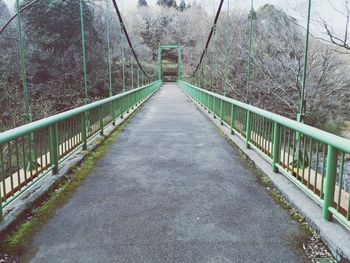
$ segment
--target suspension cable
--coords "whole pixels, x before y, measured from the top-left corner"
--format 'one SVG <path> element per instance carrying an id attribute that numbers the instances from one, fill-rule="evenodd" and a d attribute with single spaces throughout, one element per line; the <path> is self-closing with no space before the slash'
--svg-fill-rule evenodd
<path id="1" fill-rule="evenodd" d="M 143 73 L 147 78 L 150 78 L 150 76 L 146 73 L 141 64 L 134 49 L 130 39 L 127 31 L 124 24 L 120 11 L 116 2 L 116 0 L 112 0 L 114 6 L 120 23 L 121 27 L 124 32 L 126 38 L 128 42 L 130 48 L 137 63 L 139 67 Z"/>
<path id="2" fill-rule="evenodd" d="M 16 18 L 18 14 L 17 13 L 13 15 L 5 24 L 0 30 L 0 35 L 1 35 L 10 23 Z M 25 10 L 29 8 L 39 1 L 40 0 L 35 0 L 21 8 L 19 12 L 21 13 Z"/>
<path id="3" fill-rule="evenodd" d="M 214 31 L 220 14 L 221 12 L 224 1 L 225 0 L 221 0 L 215 17 L 214 22 L 211 28 L 211 30 L 206 43 L 205 49 L 204 49 L 198 64 L 196 67 L 195 71 L 193 72 L 192 77 L 195 75 L 198 70 L 200 65 L 201 65 L 204 55 L 205 57 L 206 51 L 209 45 Z M 114 1 L 116 0 L 112 0 Z"/>

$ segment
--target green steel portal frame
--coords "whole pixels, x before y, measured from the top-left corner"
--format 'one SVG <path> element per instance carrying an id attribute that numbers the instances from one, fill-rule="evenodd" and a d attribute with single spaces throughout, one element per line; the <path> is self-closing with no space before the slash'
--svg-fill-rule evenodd
<path id="1" fill-rule="evenodd" d="M 177 64 L 177 79 L 180 80 L 181 80 L 181 69 L 182 61 L 181 57 L 182 53 L 181 51 L 182 49 L 181 45 L 177 44 L 178 45 L 160 45 L 158 49 L 157 64 L 157 68 L 158 78 L 159 80 L 163 80 L 163 65 L 172 65 Z M 162 59 L 162 51 L 165 50 L 170 50 L 172 49 L 176 49 L 178 52 L 178 56 L 177 63 L 171 62 L 163 62 Z"/>

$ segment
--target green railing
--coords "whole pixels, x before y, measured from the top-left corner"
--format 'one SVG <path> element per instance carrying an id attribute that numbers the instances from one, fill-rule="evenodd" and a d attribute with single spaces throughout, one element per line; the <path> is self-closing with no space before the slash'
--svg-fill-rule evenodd
<path id="1" fill-rule="evenodd" d="M 349 189 L 345 186 L 344 177 L 350 177 L 344 170 L 346 158 L 349 158 L 350 148 L 350 140 L 346 139 L 301 123 L 235 100 L 197 87 L 183 81 L 177 81 L 182 89 L 217 118 L 221 119 L 221 124 L 228 126 L 233 134 L 237 135 L 246 142 L 246 146 L 255 150 L 271 163 L 274 172 L 280 171 L 319 204 L 323 207 L 323 219 L 330 220 L 333 216 L 346 226 L 350 228 L 350 202 Z"/>
<path id="2" fill-rule="evenodd" d="M 86 149 L 88 140 L 92 138 L 99 133 L 102 134 L 105 127 L 111 123 L 115 124 L 116 118 L 122 118 L 125 113 L 142 102 L 152 94 L 162 85 L 162 81 L 157 81 L 148 85 L 135 89 L 70 110 L 44 119 L 30 123 L 8 131 L 0 133 L 0 201 L 0 219 L 2 219 L 2 209 L 51 170 L 54 175 L 58 172 L 59 165 L 66 157 L 70 155 L 78 149 Z"/>

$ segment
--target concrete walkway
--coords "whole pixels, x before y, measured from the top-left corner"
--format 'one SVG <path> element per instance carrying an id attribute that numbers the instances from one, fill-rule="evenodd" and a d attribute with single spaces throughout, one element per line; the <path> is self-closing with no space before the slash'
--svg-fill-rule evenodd
<path id="1" fill-rule="evenodd" d="M 256 177 L 222 136 L 218 134 L 215 127 L 196 107 L 194 103 L 174 84 L 165 84 L 141 109 L 130 121 L 88 178 L 65 206 L 58 210 L 56 215 L 34 239 L 32 262 L 123 262 L 145 262 L 149 263 L 188 262 L 213 263 L 234 262 L 307 262 L 301 251 L 302 234 L 297 223 L 292 220 L 287 212 L 275 205 L 274 201 L 264 192 L 264 187 L 258 184 Z"/>

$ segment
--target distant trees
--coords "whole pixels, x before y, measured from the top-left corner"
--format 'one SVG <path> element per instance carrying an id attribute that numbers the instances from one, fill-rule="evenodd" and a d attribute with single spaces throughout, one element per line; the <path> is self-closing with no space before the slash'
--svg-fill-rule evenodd
<path id="1" fill-rule="evenodd" d="M 252 54 L 252 65 L 250 85 L 250 94 L 252 105 L 295 119 L 299 108 L 301 89 L 301 80 L 303 67 L 304 35 L 302 30 L 297 24 L 295 18 L 289 16 L 281 10 L 272 5 L 267 5 L 254 12 L 254 26 Z M 336 53 L 332 52 L 330 48 L 312 37 L 310 43 L 306 90 L 306 123 L 321 127 L 330 120 L 335 119 L 344 120 L 350 117 L 345 113 L 350 107 L 350 77 L 341 73 L 349 69 L 344 60 Z M 225 64 L 225 51 L 224 40 L 226 36 L 225 21 L 221 20 L 218 25 L 218 40 L 216 45 L 211 42 L 211 48 L 215 49 L 216 56 L 209 55 L 209 68 L 218 78 L 215 83 L 211 82 L 210 88 L 221 92 L 224 85 L 224 71 L 228 69 L 228 77 L 226 85 L 230 96 L 242 101 L 246 101 L 247 66 L 248 60 L 248 35 L 246 30 L 249 17 L 245 14 L 234 13 L 234 18 L 230 21 L 228 57 Z M 212 54 L 213 50 L 209 49 L 207 54 Z"/>
<path id="2" fill-rule="evenodd" d="M 15 69 L 13 67 L 15 63 L 12 61 L 16 48 L 14 44 L 16 40 L 15 27 L 12 23 L 10 26 L 6 28 L 0 38 L 0 61 L 1 59 L 0 68 L 0 81 L 9 76 L 10 71 L 12 71 Z M 10 17 L 10 12 L 3 0 L 0 0 L 0 28 L 7 23 Z"/>
<path id="3" fill-rule="evenodd" d="M 158 0 L 157 3 L 157 5 L 164 7 L 177 7 L 176 0 Z"/>
<path id="4" fill-rule="evenodd" d="M 138 0 L 138 7 L 148 7 L 148 4 L 146 0 Z"/>
<path id="5" fill-rule="evenodd" d="M 82 33 L 81 35 L 80 8 L 79 1 L 73 0 L 60 1 L 52 0 L 41 0 L 34 7 L 30 8 L 23 13 L 23 30 L 26 36 L 25 40 L 26 44 L 27 78 L 30 93 L 32 98 L 44 96 L 53 101 L 53 107 L 58 110 L 66 109 L 72 105 L 83 96 Z M 103 65 L 103 55 L 104 48 L 101 37 L 95 26 L 95 19 L 93 10 L 89 7 L 87 3 L 83 1 L 83 9 L 86 53 L 88 77 L 89 95 L 93 97 L 99 94 L 103 90 L 101 81 Z M 23 6 L 32 0 L 26 0 L 22 2 Z M 70 93 L 65 92 L 64 89 L 69 87 Z M 47 89 L 48 85 L 52 88 Z"/>
<path id="6" fill-rule="evenodd" d="M 82 104 L 83 86 L 82 41 L 81 37 L 79 1 L 71 0 L 62 1 L 50 0 L 38 1 L 36 5 L 25 10 L 22 14 L 22 31 L 24 38 L 25 56 L 29 100 L 34 119 L 41 118 Z M 16 20 L 14 20 L 5 30 L 0 39 L 0 129 L 13 127 L 22 123 L 22 89 L 20 76 L 17 41 Z M 88 76 L 88 91 L 91 99 L 108 94 L 108 86 L 104 84 L 107 77 L 107 53 L 105 29 L 106 28 L 105 11 L 96 16 L 95 9 L 84 1 L 83 7 L 84 13 L 85 40 Z M 9 19 L 10 14 L 3 0 L 0 0 L 0 28 Z M 111 25 L 113 32 L 120 32 L 116 27 L 114 21 Z M 21 3 L 23 7 L 33 0 L 25 0 Z M 116 78 L 119 70 L 114 69 L 112 75 Z M 102 24 L 100 29 L 99 20 L 103 16 Z M 117 41 L 116 37 L 111 37 L 113 41 Z M 117 45 L 113 50 L 117 52 Z"/>
<path id="7" fill-rule="evenodd" d="M 19 72 L 18 53 L 16 44 L 17 40 L 16 29 L 15 24 L 10 24 L 0 36 L 0 112 L 0 132 L 9 127 L 14 127 L 20 124 L 22 119 L 21 96 L 21 91 L 18 87 L 19 82 Z M 11 15 L 9 10 L 3 0 L 0 0 L 0 29 L 7 23 Z"/>
<path id="8" fill-rule="evenodd" d="M 83 95 L 82 74 L 82 57 L 79 0 L 40 0 L 35 7 L 23 12 L 23 29 L 25 40 L 25 54 L 31 109 L 35 118 L 40 118 L 81 104 Z M 250 84 L 251 90 L 251 100 L 254 105 L 294 119 L 298 109 L 300 98 L 300 84 L 303 65 L 304 35 L 296 20 L 272 5 L 266 5 L 253 12 L 254 20 L 252 67 Z M 184 0 L 178 1 L 178 7 L 175 0 L 157 0 L 158 8 L 136 8 L 123 17 L 136 52 L 148 72 L 154 69 L 159 44 L 168 43 L 180 43 L 183 47 L 182 51 L 184 76 L 192 73 L 202 51 L 213 19 L 200 4 L 193 2 L 192 7 Z M 349 74 L 344 74 L 349 68 L 348 62 L 324 44 L 311 37 L 306 94 L 306 123 L 321 126 L 333 119 L 349 118 L 348 112 L 350 107 L 350 83 Z M 225 86 L 228 95 L 245 102 L 247 91 L 248 36 L 247 31 L 249 14 L 236 9 L 228 22 L 226 16 L 221 16 L 217 25 L 217 33 L 211 42 L 205 58 L 206 82 L 205 88 L 222 93 Z M 121 31 L 113 9 L 106 13 L 104 2 L 92 4 L 84 0 L 84 11 L 89 97 L 93 99 L 108 96 L 108 59 L 106 22 L 108 18 L 111 29 L 109 35 L 112 45 L 112 73 L 114 94 L 121 90 Z M 22 119 L 21 86 L 16 36 L 16 24 L 12 23 L 0 37 L 0 87 L 0 130 L 18 125 Z M 0 0 L 0 27 L 10 17 L 10 13 L 3 0 Z M 124 41 L 126 60 L 126 79 L 130 84 L 131 54 L 130 50 Z M 138 0 L 138 7 L 148 6 L 148 0 Z M 24 0 L 22 4 L 27 4 L 31 0 Z"/>
<path id="9" fill-rule="evenodd" d="M 131 22 L 130 20 L 128 24 L 133 25 L 133 31 L 136 35 L 141 36 L 140 40 L 142 44 L 150 48 L 152 52 L 152 59 L 156 60 L 157 56 L 157 52 L 159 44 L 166 43 L 181 43 L 184 47 L 183 51 L 184 53 L 184 59 L 190 63 L 190 53 L 194 55 L 200 52 L 197 48 L 194 54 L 192 51 L 197 45 L 201 45 L 205 41 L 204 37 L 207 33 L 207 29 L 210 25 L 210 19 L 202 19 L 208 15 L 199 8 L 185 9 L 181 13 L 178 9 L 166 7 L 166 13 L 163 8 L 150 10 L 143 10 L 137 11 L 141 16 L 137 22 Z M 137 14 L 129 16 L 132 17 L 138 17 Z M 204 39 L 201 41 L 196 41 L 199 39 Z"/>
<path id="10" fill-rule="evenodd" d="M 187 7 L 185 1 L 186 0 L 181 0 L 181 2 L 178 8 L 179 11 L 183 12 Z"/>
<path id="11" fill-rule="evenodd" d="M 181 0 L 180 4 L 178 7 L 176 0 L 157 0 L 157 5 L 159 6 L 171 8 L 171 7 L 177 9 L 177 10 L 182 12 L 186 9 L 191 7 L 191 4 L 186 5 L 186 1 L 185 0 Z"/>

